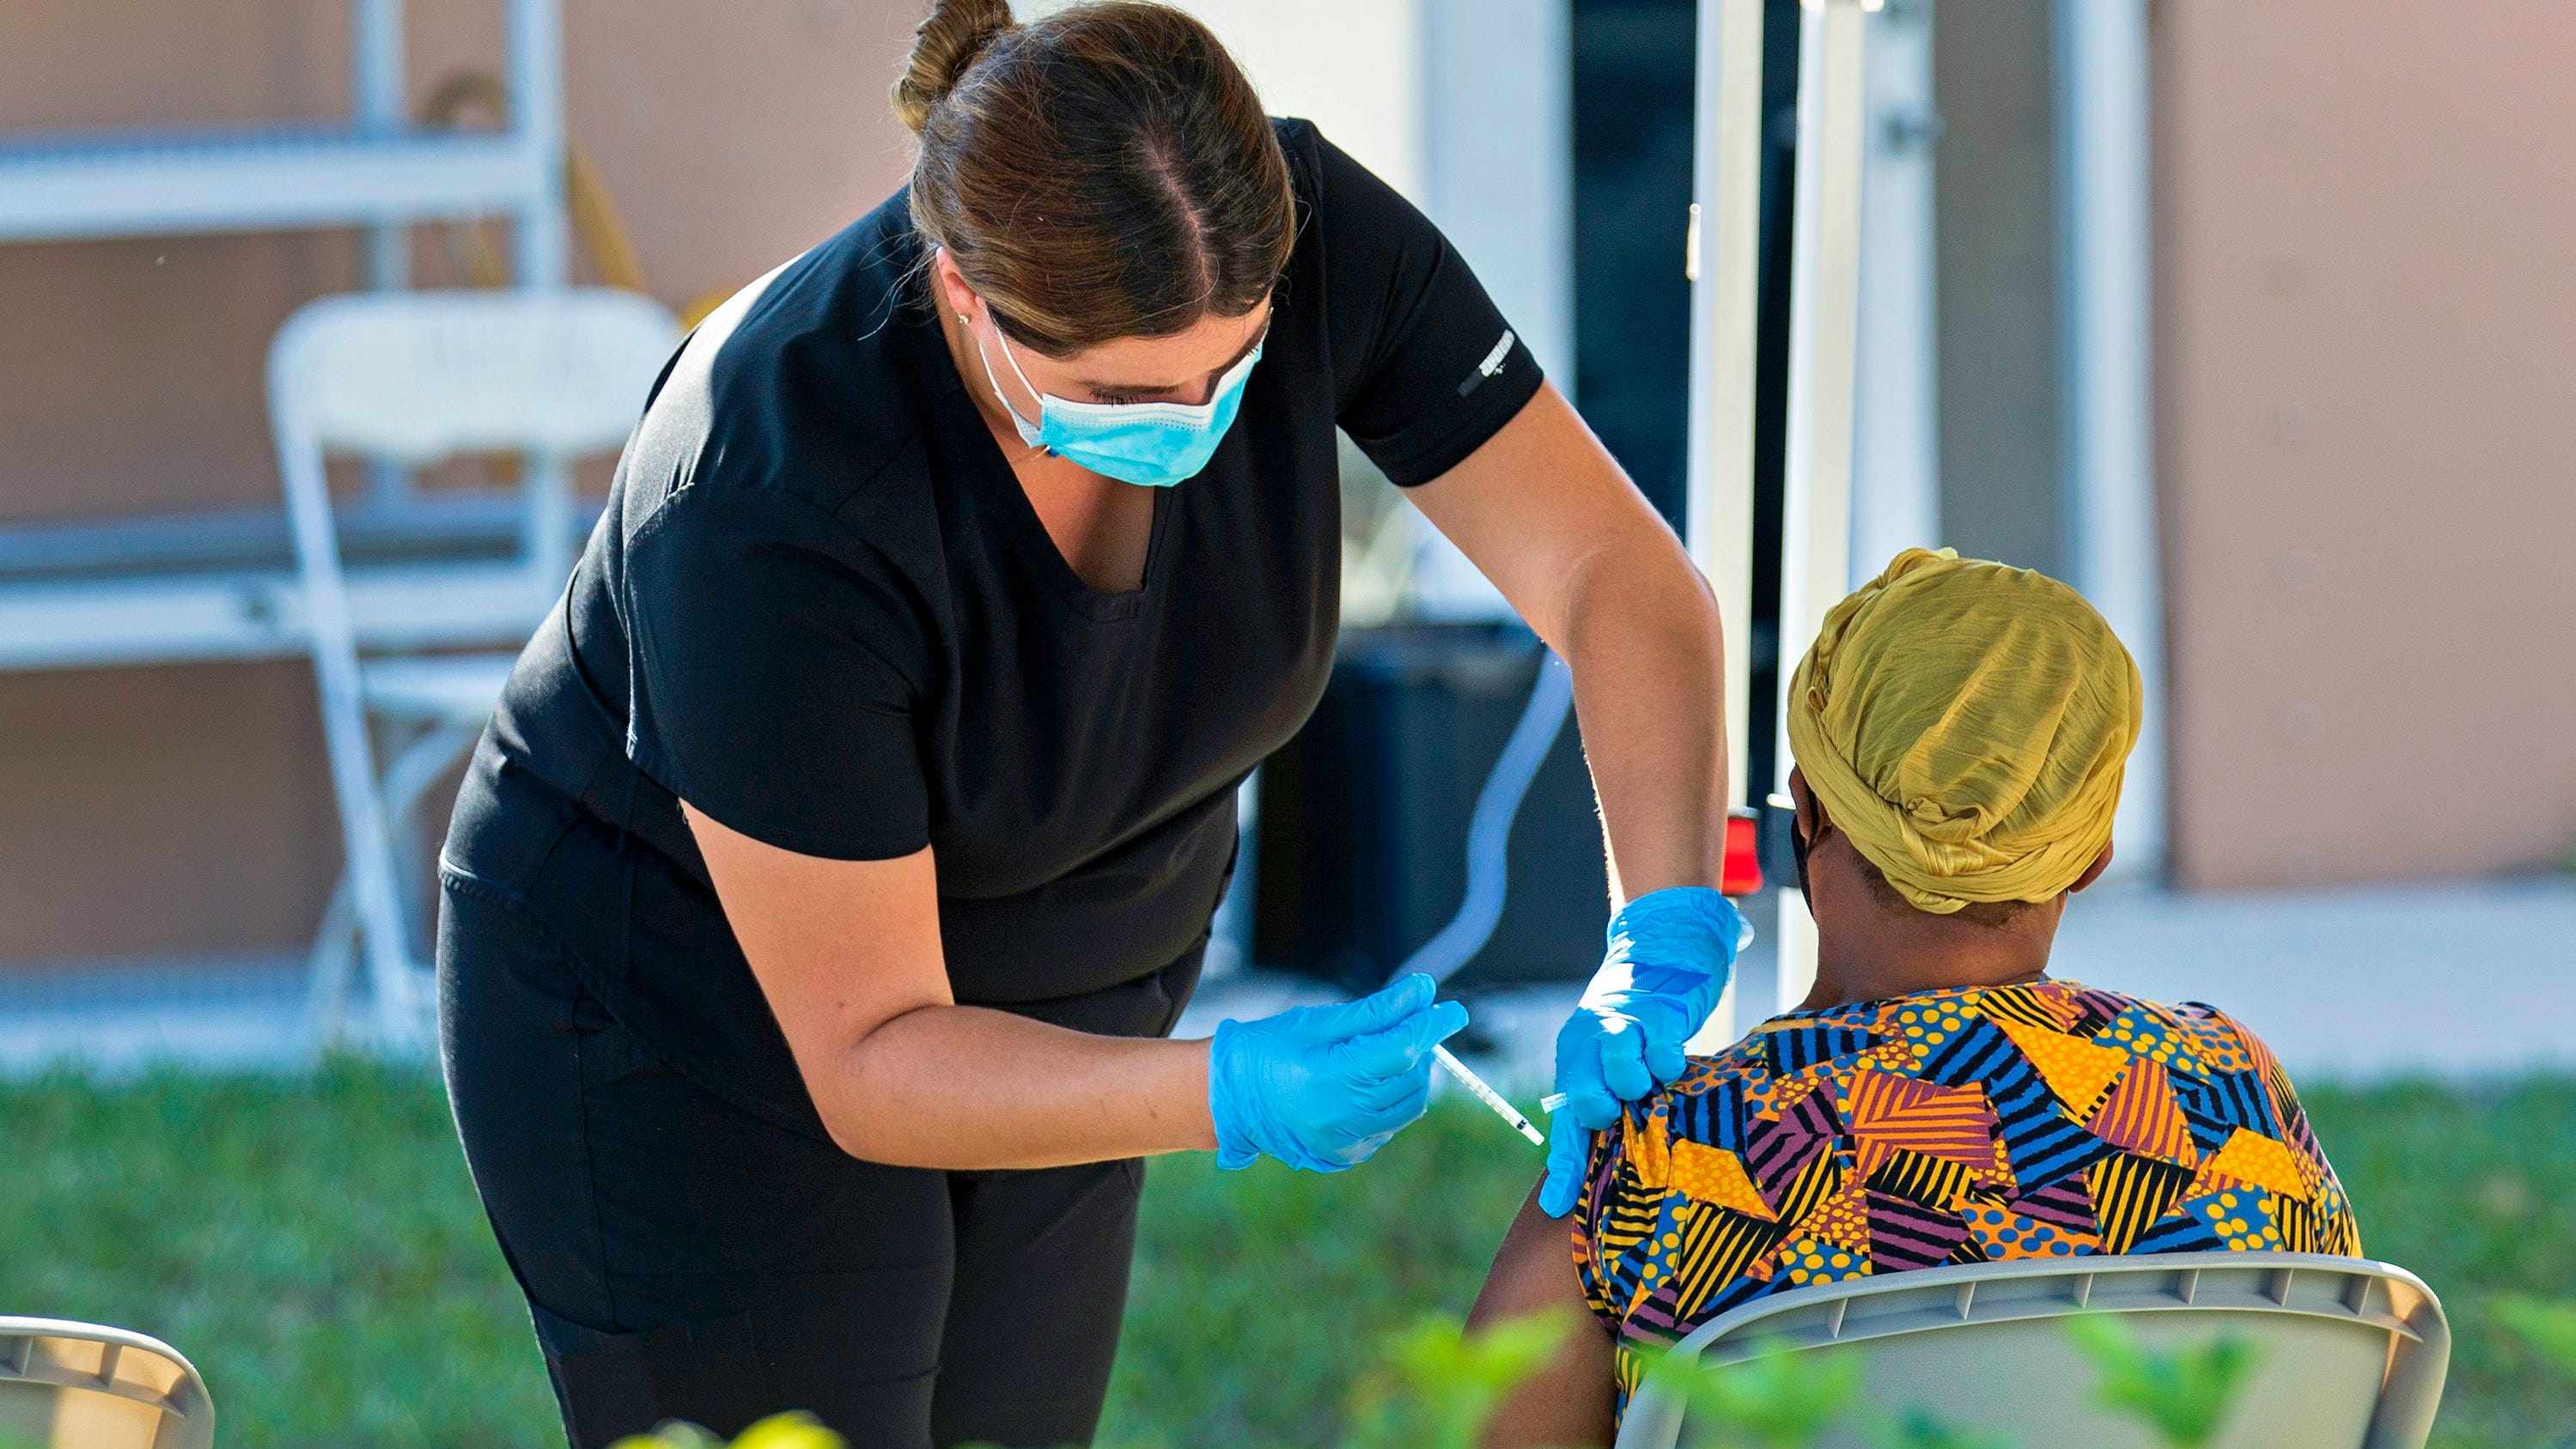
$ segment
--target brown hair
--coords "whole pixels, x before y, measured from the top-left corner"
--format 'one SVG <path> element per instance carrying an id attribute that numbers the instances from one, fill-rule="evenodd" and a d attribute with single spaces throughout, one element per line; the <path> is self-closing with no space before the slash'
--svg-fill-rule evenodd
<path id="1" fill-rule="evenodd" d="M 893 94 L 896 115 L 920 137 L 908 200 L 916 229 L 929 244 L 944 248 L 1014 341 L 1060 357 L 1119 338 L 1175 334 L 1208 315 L 1242 316 L 1268 295 L 1286 264 L 1295 232 L 1295 203 L 1286 160 L 1252 86 L 1211 31 L 1180 10 L 1135 0 L 1078 5 L 1028 25 L 1014 24 L 1006 0 L 933 0 Z"/>

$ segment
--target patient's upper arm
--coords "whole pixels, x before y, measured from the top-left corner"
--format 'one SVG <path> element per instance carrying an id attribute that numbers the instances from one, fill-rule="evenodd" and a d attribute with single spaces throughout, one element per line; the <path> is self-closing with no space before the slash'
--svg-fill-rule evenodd
<path id="1" fill-rule="evenodd" d="M 1609 1444 L 1613 1433 L 1614 1372 L 1612 1339 L 1589 1310 L 1576 1271 L 1569 1223 L 1540 1211 L 1535 1187 L 1508 1230 L 1468 1320 L 1471 1331 L 1534 1315 L 1546 1315 L 1562 1321 L 1564 1338 L 1554 1359 L 1505 1401 L 1480 1443 L 1481 1449 L 1519 1449 L 1523 1446 L 1559 1446 L 1570 1449 Z"/>

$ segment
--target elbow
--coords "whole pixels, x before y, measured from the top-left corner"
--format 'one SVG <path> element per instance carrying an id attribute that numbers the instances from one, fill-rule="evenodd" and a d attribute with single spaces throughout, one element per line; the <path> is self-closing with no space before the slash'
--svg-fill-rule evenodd
<path id="1" fill-rule="evenodd" d="M 885 1114 L 845 1104 L 827 1109 L 818 1099 L 817 1103 L 827 1135 L 836 1147 L 851 1158 L 878 1165 L 897 1167 L 937 1168 L 951 1165 L 926 1159 L 918 1143 L 906 1140 L 903 1134 L 890 1130 Z"/>
<path id="2" fill-rule="evenodd" d="M 880 1145 L 874 1141 L 868 1124 L 855 1113 L 845 1110 L 825 1110 L 821 1114 L 824 1127 L 832 1143 L 845 1154 L 856 1159 L 872 1162 L 884 1162 Z"/>
<path id="3" fill-rule="evenodd" d="M 829 1140 L 846 1155 L 863 1161 L 892 1166 L 926 1166 L 905 1160 L 904 1145 L 886 1106 L 891 1095 L 869 1058 L 869 1039 L 864 1037 L 820 1061 L 800 1062 L 806 1090 Z"/>
<path id="4" fill-rule="evenodd" d="M 800 1077 L 827 1138 L 851 1158 L 888 1166 L 928 1167 L 948 1164 L 923 1161 L 920 1134 L 906 1130 L 905 1102 L 920 1100 L 918 1077 L 922 1064 L 917 1054 L 905 1050 L 904 1032 L 888 1030 L 921 1010 L 917 1007 L 885 1018 L 852 1037 L 828 1040 L 790 1038 Z"/>

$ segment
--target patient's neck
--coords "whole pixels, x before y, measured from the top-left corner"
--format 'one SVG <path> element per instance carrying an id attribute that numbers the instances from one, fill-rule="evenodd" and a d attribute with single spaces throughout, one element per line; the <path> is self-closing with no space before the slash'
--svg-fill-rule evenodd
<path id="1" fill-rule="evenodd" d="M 1868 877 L 1859 855 L 1839 832 L 1827 830 L 1809 858 L 1810 906 L 1818 926 L 1817 978 L 1803 1006 L 1810 1010 L 1931 991 L 2036 981 L 2044 977 L 2066 897 L 2023 905 L 2001 924 L 1971 918 L 1969 914 L 1938 916 L 1914 908 Z"/>

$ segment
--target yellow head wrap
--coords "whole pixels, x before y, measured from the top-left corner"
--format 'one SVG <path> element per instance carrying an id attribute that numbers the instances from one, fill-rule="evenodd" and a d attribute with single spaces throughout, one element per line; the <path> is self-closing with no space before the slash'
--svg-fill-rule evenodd
<path id="1" fill-rule="evenodd" d="M 1952 914 L 1970 902 L 2045 901 L 2073 886 L 2109 841 L 2125 760 L 2139 732 L 2142 683 L 2132 659 L 2100 614 L 2072 588 L 2035 572 L 1913 548 L 1831 610 L 1791 683 L 1786 725 L 1793 753 L 1829 819 L 1911 904 L 1931 914 Z"/>

